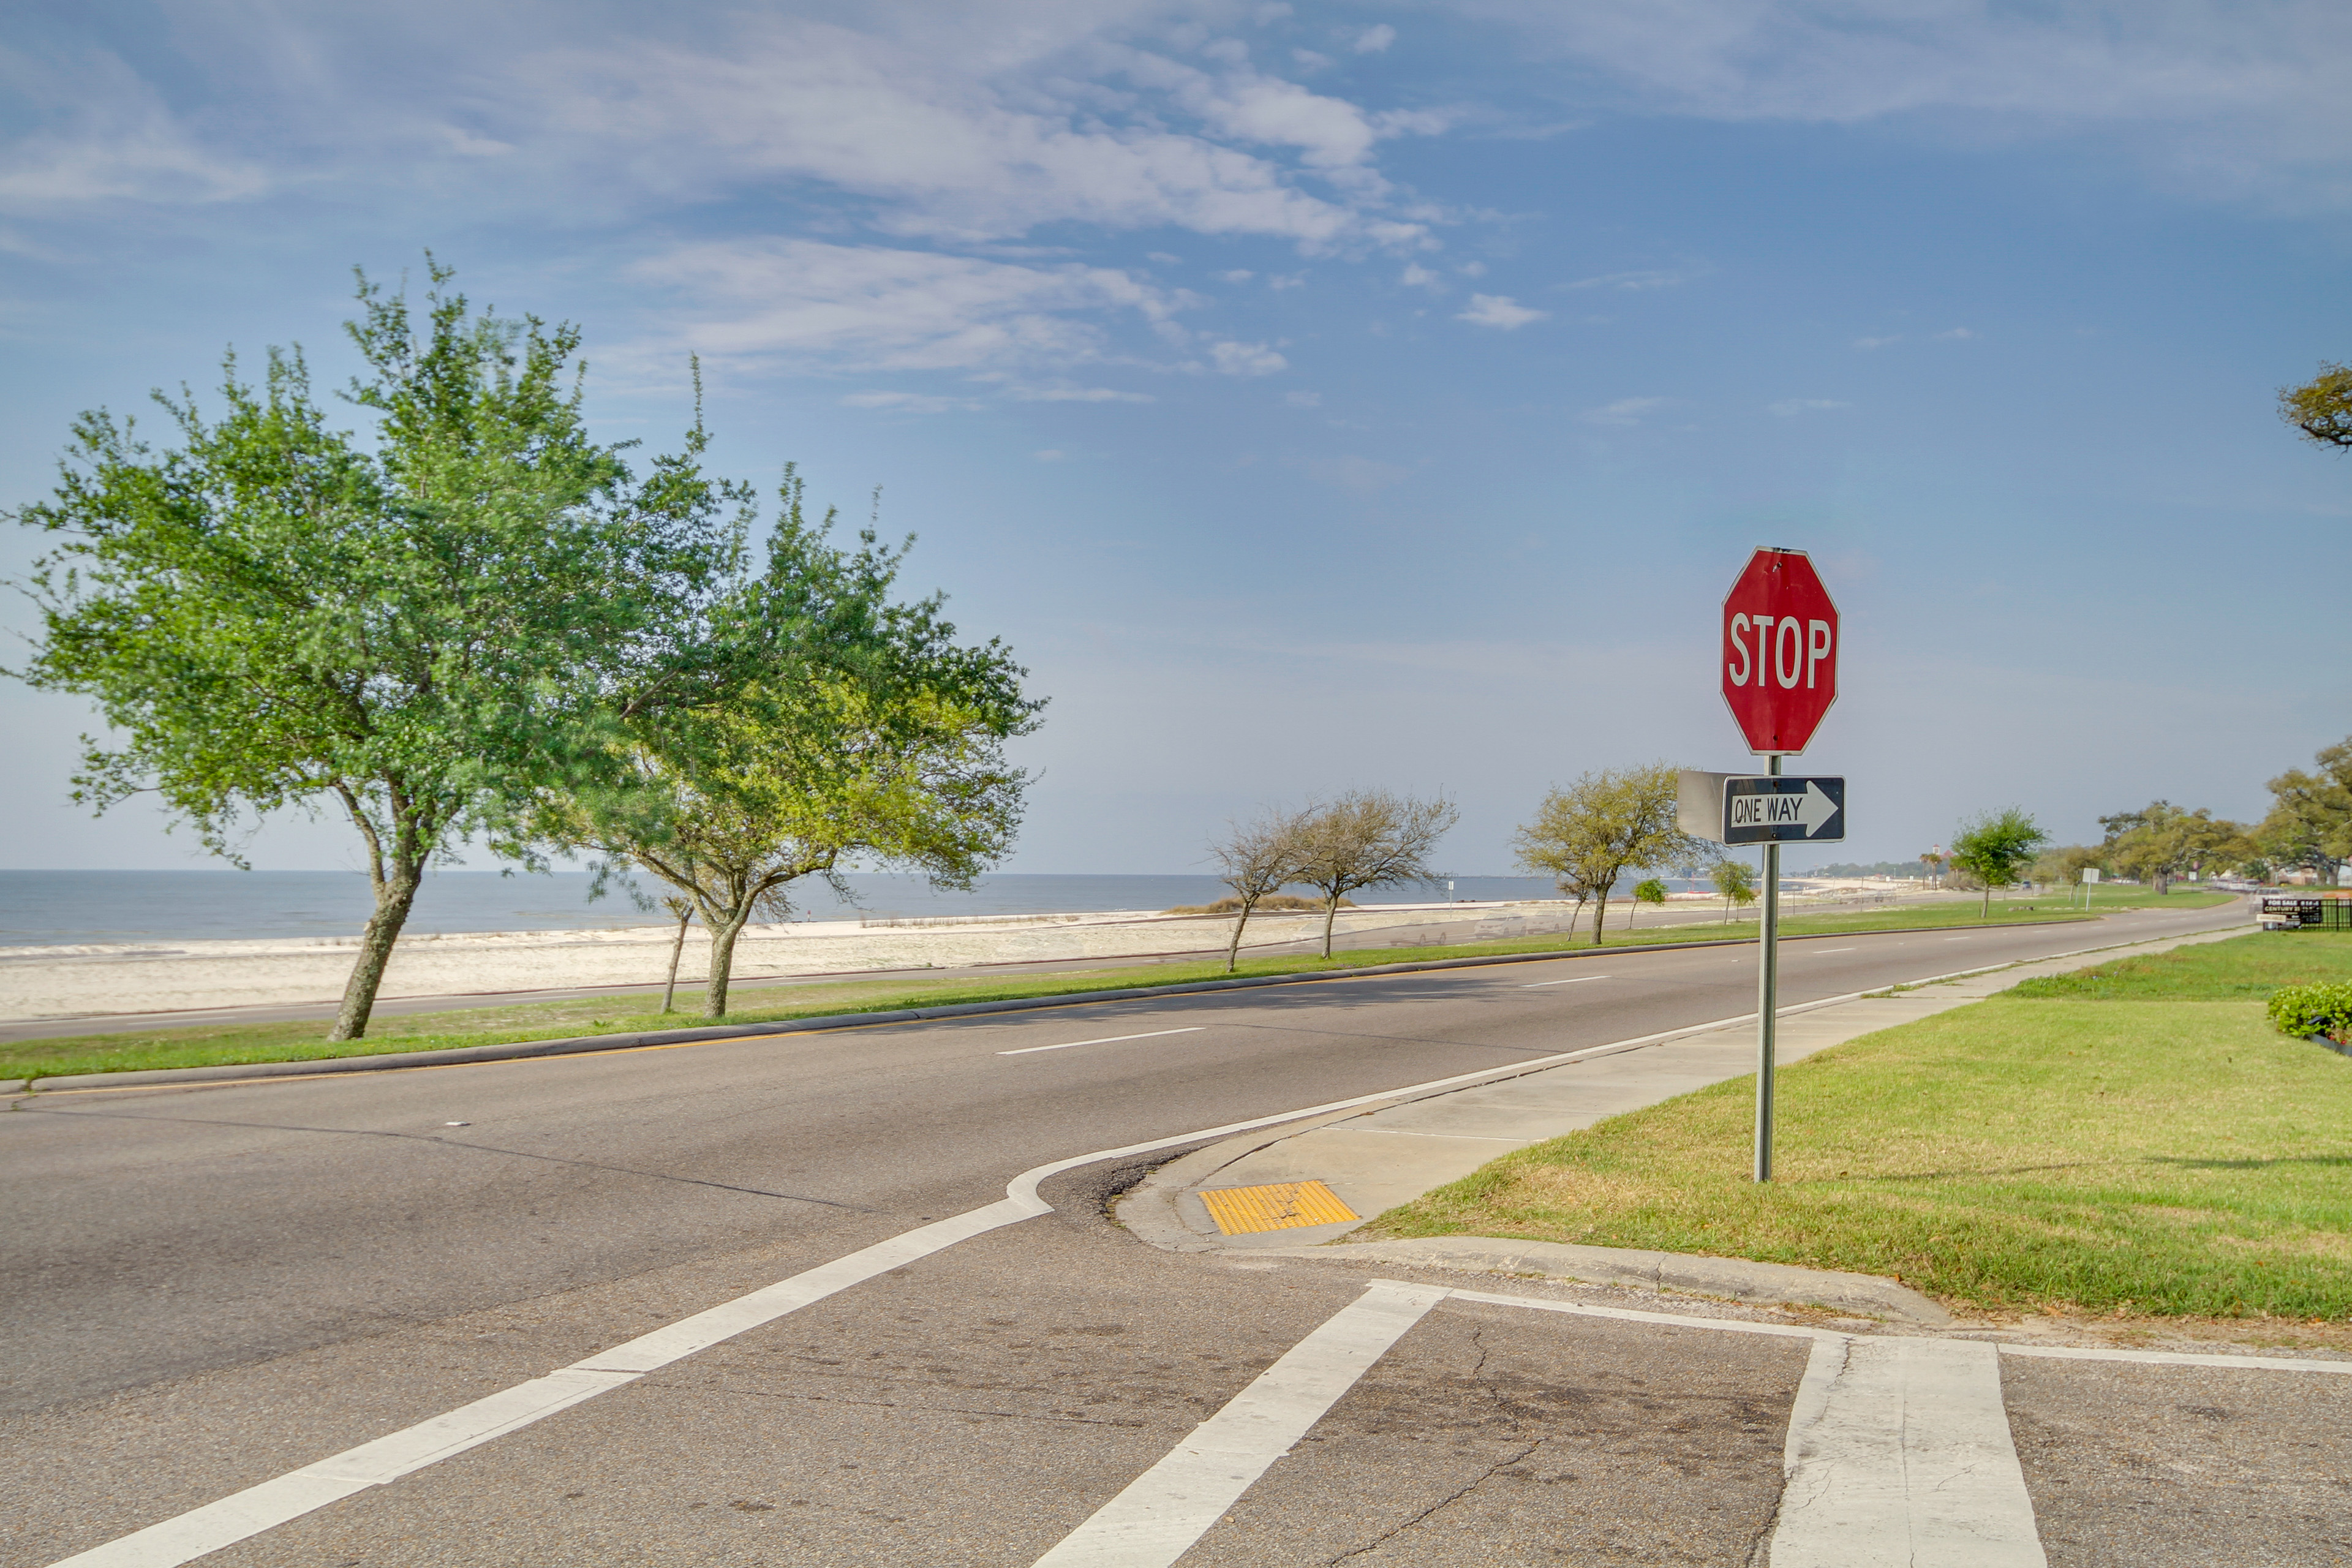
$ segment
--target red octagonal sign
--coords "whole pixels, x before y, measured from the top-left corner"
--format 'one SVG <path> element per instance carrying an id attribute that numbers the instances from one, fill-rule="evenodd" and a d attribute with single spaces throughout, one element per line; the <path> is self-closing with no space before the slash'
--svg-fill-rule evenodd
<path id="1" fill-rule="evenodd" d="M 1737 580 L 1724 603 L 1721 679 L 1723 695 L 1750 749 L 1757 754 L 1791 754 L 1802 752 L 1836 696 L 1840 630 L 1838 611 L 1804 552 L 1759 548 Z"/>

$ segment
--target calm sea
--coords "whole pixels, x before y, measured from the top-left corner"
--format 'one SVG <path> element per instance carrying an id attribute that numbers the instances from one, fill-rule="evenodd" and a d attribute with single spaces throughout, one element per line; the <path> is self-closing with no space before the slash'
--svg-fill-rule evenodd
<path id="1" fill-rule="evenodd" d="M 207 869 L 163 871 L 0 871 L 0 946 L 353 935 L 362 928 L 372 904 L 365 877 L 345 872 L 244 872 Z M 1214 901 L 1226 890 L 1208 876 L 1056 876 L 1005 873 L 983 877 L 971 892 L 938 891 L 916 877 L 866 876 L 850 879 L 856 902 L 845 904 L 820 882 L 804 887 L 795 914 L 815 920 L 1159 909 Z M 657 907 L 648 914 L 618 891 L 591 902 L 587 873 L 503 876 L 498 872 L 452 871 L 433 874 L 421 891 L 406 930 L 417 933 L 603 928 L 658 923 L 668 919 Z M 1541 878 L 1455 878 L 1452 898 L 1486 900 L 1553 896 Z M 1402 889 L 1358 896 L 1358 902 L 1417 902 L 1446 894 Z"/>

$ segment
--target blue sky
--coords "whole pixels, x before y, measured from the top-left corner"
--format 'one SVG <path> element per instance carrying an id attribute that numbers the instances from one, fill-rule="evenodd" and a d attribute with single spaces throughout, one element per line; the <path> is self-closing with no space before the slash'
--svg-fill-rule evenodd
<path id="1" fill-rule="evenodd" d="M 1024 755 L 1041 773 L 1015 871 L 1188 871 L 1226 816 L 1360 783 L 1450 792 L 1465 810 L 1445 858 L 1463 874 L 1507 870 L 1509 833 L 1552 781 L 1656 757 L 1725 770 L 1746 765 L 1712 668 L 1718 602 L 1753 545 L 1812 551 L 1846 621 L 1842 696 L 1802 765 L 1850 774 L 1854 858 L 1909 857 L 1980 807 L 2021 803 L 2067 840 L 2154 796 L 2257 817 L 2265 779 L 2352 731 L 2352 679 L 2324 633 L 2345 611 L 2352 468 L 2277 422 L 2275 390 L 2352 353 L 2352 11 L 2333 3 L 2000 5 L 1906 0 L 1275 5 L 402 5 L 247 3 L 18 5 L 0 56 L 0 505 L 40 496 L 73 412 L 211 377 L 222 349 L 299 341 L 334 384 L 352 264 L 393 279 L 433 248 L 477 300 L 581 323 L 598 429 L 664 446 L 688 418 L 687 356 L 703 357 L 722 466 L 766 479 L 788 458 L 854 519 L 880 485 L 886 529 L 919 534 L 909 582 L 946 589 L 965 628 L 1010 639 L 1054 704 Z M 94 821 L 64 800 L 82 708 L 0 683 L 0 866 L 166 867 L 205 863 L 142 805 Z M 294 819 L 263 830 L 253 858 L 278 868 L 355 865 L 343 828 Z M 35 542 L 11 529 L 0 567 L 20 573 Z"/>

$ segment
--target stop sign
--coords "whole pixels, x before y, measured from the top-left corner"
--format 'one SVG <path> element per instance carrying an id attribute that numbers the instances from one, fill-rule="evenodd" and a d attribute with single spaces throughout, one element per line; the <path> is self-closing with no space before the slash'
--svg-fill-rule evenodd
<path id="1" fill-rule="evenodd" d="M 1804 552 L 1759 548 L 1738 578 L 1724 603 L 1721 677 L 1722 694 L 1753 753 L 1789 754 L 1802 752 L 1835 698 L 1840 626 L 1837 610 Z"/>

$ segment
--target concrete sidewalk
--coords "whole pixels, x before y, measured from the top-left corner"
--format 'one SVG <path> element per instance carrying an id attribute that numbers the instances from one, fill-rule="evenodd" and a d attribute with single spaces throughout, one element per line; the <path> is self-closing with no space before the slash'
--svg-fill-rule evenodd
<path id="1" fill-rule="evenodd" d="M 1354 1232 L 1379 1214 L 1463 1176 L 1505 1153 L 1754 1070 L 1757 1032 L 1753 1016 L 1603 1046 L 1576 1060 L 1488 1084 L 1351 1111 L 1225 1140 L 1164 1165 L 1118 1203 L 1118 1218 L 1139 1237 L 1168 1250 L 1274 1253 L 1322 1244 Z M 1781 1010 L 1777 1058 L 1784 1067 L 1827 1047 L 1981 1000 L 2032 977 L 2069 973 L 2096 962 L 2241 936 L 2250 928 L 2233 927 L 2180 937 L 2113 946 L 1927 983 L 1916 988 L 1815 1003 Z M 1209 1191 L 1318 1181 L 1360 1218 L 1233 1235 L 1223 1233 L 1201 1195 Z M 1564 1249 L 1548 1264 L 1524 1257 L 1527 1243 L 1496 1240 L 1492 1263 L 1576 1277 L 1622 1278 L 1628 1268 L 1655 1275 L 1655 1254 L 1630 1255 L 1617 1269 L 1596 1257 L 1582 1269 L 1563 1265 L 1566 1251 L 1602 1253 L 1601 1248 Z M 1480 1238 L 1449 1237 L 1437 1240 L 1369 1244 L 1365 1249 L 1408 1253 L 1439 1247 L 1459 1266 L 1470 1266 Z M 1759 1281 L 1759 1296 L 1785 1296 L 1785 1281 Z M 1891 1296 L 1890 1315 L 1911 1315 Z M 1747 1294 L 1718 1283 L 1717 1293 Z"/>

